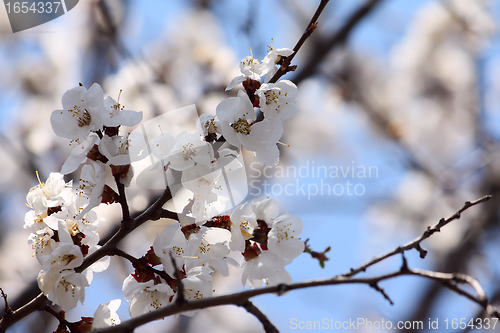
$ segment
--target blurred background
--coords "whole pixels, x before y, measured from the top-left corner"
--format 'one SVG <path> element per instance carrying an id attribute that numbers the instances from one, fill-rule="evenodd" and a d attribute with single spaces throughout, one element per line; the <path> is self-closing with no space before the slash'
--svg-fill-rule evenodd
<path id="1" fill-rule="evenodd" d="M 293 60 L 298 69 L 284 76 L 299 85 L 298 115 L 286 123 L 281 150 L 280 165 L 263 173 L 252 154 L 244 155 L 249 179 L 249 199 L 276 198 L 282 211 L 299 216 L 306 224 L 302 239 L 309 239 L 313 250 L 321 251 L 331 245 L 325 269 L 305 253 L 287 267 L 295 281 L 334 276 L 343 273 L 422 234 L 425 229 L 457 211 L 466 202 L 490 193 L 495 197 L 487 203 L 467 210 L 462 217 L 422 244 L 430 253 L 422 260 L 415 250 L 406 254 L 410 267 L 470 274 L 481 282 L 492 302 L 500 306 L 500 159 L 500 41 L 498 33 L 500 2 L 482 0 L 331 0 L 320 18 L 318 28 Z M 61 106 L 63 92 L 81 83 L 88 88 L 94 82 L 100 83 L 107 94 L 116 99 L 122 88 L 120 102 L 128 109 L 144 112 L 144 120 L 193 103 L 201 113 L 215 114 L 217 104 L 237 91 L 224 92 L 227 83 L 239 73 L 238 62 L 252 51 L 255 58 L 263 58 L 271 42 L 274 48 L 294 47 L 320 1 L 316 0 L 169 0 L 84 0 L 64 16 L 42 25 L 13 35 L 4 9 L 0 11 L 0 286 L 7 293 L 12 309 L 20 307 L 39 293 L 35 279 L 40 268 L 27 241 L 28 231 L 23 229 L 27 190 L 38 183 L 36 170 L 43 182 L 51 171 L 59 171 L 71 149 L 68 140 L 54 136 L 50 123 L 50 113 Z M 413 277 L 402 277 L 379 284 L 396 304 L 391 306 L 380 294 L 364 285 L 325 287 L 296 291 L 282 297 L 267 295 L 252 300 L 283 333 L 291 330 L 291 321 L 348 320 L 422 321 L 427 329 L 428 321 L 483 317 L 482 309 L 436 283 Z M 243 309 L 227 306 L 201 311 L 195 316 L 170 318 L 138 328 L 136 332 L 262 332 L 262 325 Z M 70 322 L 93 314 L 98 305 L 119 297 L 123 300 L 118 312 L 122 321 L 130 317 L 121 290 L 122 281 L 133 270 L 129 263 L 114 257 L 108 271 L 95 275 L 92 285 L 86 291 L 86 302 L 66 314 Z M 145 253 L 166 221 L 145 223 L 119 245 L 137 258 Z M 8 332 L 51 332 L 58 326 L 50 315 L 36 312 L 11 328 Z M 158 194 L 132 185 L 127 193 L 133 213 L 142 211 Z M 120 222 L 120 208 L 117 204 L 99 207 L 99 213 L 107 219 L 99 233 L 104 240 Z M 362 277 L 399 269 L 402 259 L 397 256 L 368 269 Z M 217 278 L 214 285 L 217 292 L 226 293 L 242 289 L 239 277 L 232 279 Z M 368 332 L 384 330 L 360 329 Z"/>

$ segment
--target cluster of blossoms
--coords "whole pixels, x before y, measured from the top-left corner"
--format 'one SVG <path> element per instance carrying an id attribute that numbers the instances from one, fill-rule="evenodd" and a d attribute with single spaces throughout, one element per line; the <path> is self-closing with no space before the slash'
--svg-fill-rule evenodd
<path id="1" fill-rule="evenodd" d="M 277 144 L 283 133 L 283 121 L 291 118 L 297 114 L 298 110 L 294 103 L 298 96 L 298 90 L 294 83 L 287 80 L 282 80 L 276 83 L 268 83 L 278 70 L 277 65 L 282 63 L 286 56 L 290 56 L 294 52 L 289 49 L 275 49 L 270 45 L 270 50 L 261 63 L 252 56 L 245 57 L 240 63 L 240 70 L 242 74 L 231 81 L 225 90 L 230 90 L 241 83 L 245 91 L 239 90 L 237 97 L 228 98 L 217 106 L 216 113 L 220 123 L 220 132 L 229 143 L 239 148 L 242 146 L 246 149 L 253 151 L 262 164 L 275 167 L 279 160 L 279 152 Z M 260 108 L 261 116 L 255 112 L 254 107 Z M 261 82 L 264 75 L 264 83 Z"/>
<path id="2" fill-rule="evenodd" d="M 150 139 L 119 135 L 121 126 L 136 126 L 142 119 L 142 113 L 128 110 L 110 97 L 105 100 L 102 88 L 97 83 L 87 90 L 81 85 L 67 91 L 62 98 L 63 109 L 54 111 L 50 119 L 56 135 L 71 139 L 72 151 L 59 173 L 51 173 L 48 180 L 32 188 L 27 195 L 27 204 L 33 209 L 26 214 L 25 227 L 32 230 L 29 241 L 42 268 L 38 277 L 39 288 L 52 302 L 61 306 L 64 311 L 74 308 L 80 300 L 83 304 L 85 288 L 90 285 L 93 273 L 105 270 L 109 264 L 109 257 L 105 257 L 82 271 L 78 269 L 86 256 L 98 250 L 99 237 L 95 231 L 103 221 L 93 209 L 102 203 L 123 203 L 119 194 L 104 182 L 108 169 L 118 184 L 128 187 L 133 176 L 132 162 L 152 155 L 159 161 L 151 169 L 161 170 L 169 184 L 180 184 L 193 194 L 178 216 L 178 222 L 168 226 L 156 238 L 148 252 L 133 264 L 135 271 L 125 279 L 122 289 L 132 317 L 160 308 L 173 302 L 182 290 L 184 299 L 199 299 L 211 296 L 214 292 L 211 282 L 216 271 L 223 276 L 229 276 L 229 264 L 242 268 L 242 283 L 254 288 L 267 284 L 289 283 L 293 280 L 284 267 L 305 250 L 304 242 L 299 238 L 304 225 L 299 218 L 287 214 L 279 216 L 278 204 L 271 199 L 241 205 L 228 212 L 229 197 L 224 197 L 220 181 L 228 172 L 241 166 L 235 159 L 242 147 L 254 152 L 263 164 L 275 166 L 279 159 L 278 141 L 283 133 L 283 122 L 298 113 L 294 102 L 298 95 L 296 86 L 290 81 L 269 82 L 283 58 L 291 54 L 291 49 L 271 49 L 261 63 L 252 57 L 245 57 L 240 64 L 242 75 L 232 80 L 227 89 L 231 89 L 242 82 L 244 88 L 238 94 L 223 101 L 216 107 L 216 116 L 202 115 L 199 120 L 197 133 L 182 132 L 176 136 L 166 133 Z M 93 318 L 83 317 L 81 325 L 97 327 L 120 323 L 115 312 L 120 303 L 113 301 L 100 306 Z M 72 173 L 80 169 L 80 181 L 78 187 L 64 181 L 64 175 Z"/>
<path id="3" fill-rule="evenodd" d="M 149 140 L 143 139 L 136 143 L 134 151 L 141 152 L 148 150 L 159 160 L 155 168 L 165 170 L 168 185 L 182 183 L 183 187 L 193 193 L 191 204 L 183 211 L 198 222 L 209 220 L 214 216 L 227 211 L 230 201 L 227 196 L 220 195 L 223 176 L 230 171 L 240 167 L 235 157 L 239 156 L 239 151 L 242 147 L 253 152 L 263 165 L 274 166 L 279 162 L 279 151 L 277 144 L 283 133 L 283 122 L 293 117 L 298 111 L 295 102 L 298 96 L 298 89 L 291 81 L 283 80 L 273 83 L 268 83 L 277 71 L 279 66 L 293 51 L 289 49 L 275 49 L 271 47 L 262 62 L 249 55 L 240 62 L 241 75 L 234 78 L 225 90 L 230 90 L 241 83 L 244 89 L 238 91 L 237 96 L 225 99 L 216 108 L 216 115 L 202 114 L 197 123 L 198 133 L 182 132 L 175 137 L 167 132 Z M 145 142 L 150 147 L 144 147 Z"/>
<path id="4" fill-rule="evenodd" d="M 103 89 L 96 83 L 89 90 L 79 86 L 69 90 L 62 97 L 63 109 L 54 111 L 51 117 L 52 128 L 57 135 L 71 139 L 72 151 L 63 166 L 61 172 L 54 172 L 50 174 L 47 181 L 31 188 L 27 196 L 27 204 L 32 210 L 26 213 L 24 228 L 32 230 L 28 241 L 35 251 L 35 255 L 41 267 L 37 280 L 41 291 L 54 303 L 60 305 L 63 310 L 67 311 L 76 307 L 78 301 L 83 302 L 85 298 L 85 288 L 90 285 L 94 272 L 104 271 L 109 265 L 109 257 L 105 257 L 81 272 L 74 271 L 83 263 L 84 258 L 98 249 L 99 237 L 96 230 L 104 219 L 98 217 L 93 208 L 100 204 L 117 202 L 119 195 L 110 187 L 105 185 L 106 165 L 110 166 L 112 172 L 116 179 L 126 185 L 130 182 L 132 171 L 128 154 L 128 138 L 118 135 L 120 125 L 137 125 L 142 119 L 142 113 L 125 110 L 110 97 L 104 99 Z M 73 186 L 72 181 L 64 182 L 64 175 L 74 172 L 81 167 L 79 186 Z M 102 304 L 96 316 L 101 318 L 116 307 L 116 302 L 108 304 Z M 97 327 L 102 325 L 98 322 L 93 325 Z"/>
<path id="5" fill-rule="evenodd" d="M 242 268 L 242 283 L 254 288 L 260 287 L 264 282 L 268 285 L 276 285 L 282 283 L 292 283 L 292 278 L 284 267 L 304 251 L 305 246 L 298 236 L 302 233 L 303 223 L 299 218 L 288 214 L 278 216 L 279 210 L 277 203 L 273 199 L 269 199 L 239 206 L 229 215 L 216 216 L 201 224 L 187 224 L 175 223 L 165 228 L 156 238 L 151 248 L 140 260 L 144 265 L 134 265 L 136 271 L 124 281 L 123 290 L 125 297 L 130 303 L 130 313 L 133 317 L 162 307 L 176 300 L 179 282 L 174 278 L 178 274 L 182 279 L 185 299 L 199 299 L 212 296 L 214 291 L 210 282 L 216 272 L 225 277 L 229 275 L 229 264 Z M 247 214 L 243 214 L 244 210 L 250 210 Z M 191 315 L 195 312 L 189 312 L 184 315 Z"/>

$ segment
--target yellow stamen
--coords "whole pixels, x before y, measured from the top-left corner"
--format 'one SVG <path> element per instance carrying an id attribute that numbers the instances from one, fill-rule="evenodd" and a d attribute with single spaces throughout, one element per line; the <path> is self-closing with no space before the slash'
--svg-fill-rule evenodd
<path id="1" fill-rule="evenodd" d="M 290 146 L 291 145 L 283 143 L 279 141 L 277 143 L 285 146 L 289 148 Z"/>

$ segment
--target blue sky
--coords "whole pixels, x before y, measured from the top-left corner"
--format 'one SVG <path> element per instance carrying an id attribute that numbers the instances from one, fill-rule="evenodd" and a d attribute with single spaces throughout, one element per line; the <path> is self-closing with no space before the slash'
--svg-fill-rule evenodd
<path id="1" fill-rule="evenodd" d="M 354 117 L 341 119 L 350 130 L 346 131 L 344 139 L 354 146 L 367 148 L 361 149 L 355 164 L 383 166 L 380 177 L 363 182 L 367 189 L 366 195 L 359 197 L 334 197 L 318 196 L 304 203 L 304 197 L 276 198 L 284 210 L 300 217 L 306 223 L 303 238 L 310 238 L 314 249 L 321 250 L 331 245 L 330 260 L 323 269 L 305 253 L 287 268 L 296 281 L 330 276 L 346 272 L 349 268 L 358 266 L 372 257 L 392 249 L 416 236 L 406 233 L 390 239 L 382 246 L 366 247 L 374 228 L 366 221 L 365 209 L 376 200 L 391 197 L 403 174 L 404 168 L 386 157 L 391 156 L 397 160 L 393 147 L 373 144 L 366 128 Z M 397 305 L 392 306 L 378 293 L 366 286 L 351 286 L 325 287 L 293 292 L 283 298 L 269 295 L 256 298 L 255 302 L 271 319 L 280 328 L 287 332 L 292 315 L 300 320 L 319 320 L 326 318 L 345 320 L 357 314 L 376 313 L 388 320 L 400 320 L 408 313 L 408 300 L 418 296 L 418 285 L 428 283 L 420 279 L 402 278 L 381 284 L 391 296 Z M 275 47 L 291 47 L 300 36 L 291 34 L 281 27 L 291 18 L 280 10 L 283 1 L 253 1 L 255 8 L 252 12 L 258 25 L 249 38 L 241 37 L 241 26 L 248 18 L 250 0 L 242 1 L 221 0 L 214 11 L 220 19 L 228 44 L 235 49 L 239 58 L 249 55 L 249 48 L 253 47 L 257 57 L 263 57 L 266 45 L 273 38 Z M 383 64 L 387 64 L 393 46 L 400 41 L 419 7 L 433 0 L 388 0 L 376 13 L 361 23 L 353 33 L 350 44 L 361 53 L 370 54 Z M 181 1 L 147 0 L 130 0 L 131 24 L 140 24 L 142 28 L 137 34 L 122 37 L 132 54 L 140 55 L 150 43 L 155 41 L 174 25 L 179 14 L 186 9 L 186 4 Z M 331 31 L 341 25 L 347 14 L 365 1 L 332 1 L 322 17 L 319 30 Z M 111 294 L 109 299 L 122 297 L 120 289 L 97 276 L 88 292 L 85 309 L 95 309 L 102 301 L 98 296 L 105 290 Z M 1 125 L 9 119 L 9 111 L 18 101 L 21 96 L 3 86 L 2 97 L 0 104 Z M 447 298 L 447 313 L 469 317 L 471 313 L 468 302 L 454 295 Z M 494 42 L 485 54 L 484 64 L 488 68 L 496 68 L 500 44 L 495 36 Z M 398 257 L 368 271 L 375 274 L 398 268 L 402 258 Z M 433 259 L 432 254 L 425 260 L 421 260 L 415 251 L 407 254 L 410 265 L 426 268 Z M 348 161 L 339 160 L 318 156 L 315 160 L 318 164 L 349 165 Z M 487 121 L 493 134 L 498 128 L 500 121 L 498 114 L 492 112 Z M 10 53 L 0 46 L 0 62 L 16 61 L 9 58 Z M 20 53 L 37 52 L 28 40 Z M 124 300 L 119 313 L 122 318 L 128 317 L 127 305 Z M 313 11 L 317 1 L 307 1 L 305 6 Z M 500 4 L 496 2 L 494 16 L 499 17 Z M 485 77 L 482 82 L 487 86 L 492 77 Z M 295 160 L 297 166 L 303 165 L 305 160 Z M 66 18 L 62 17 L 57 25 L 63 25 Z M 412 283 L 412 291 L 405 288 L 408 283 Z M 313 183 L 319 179 L 308 179 Z"/>

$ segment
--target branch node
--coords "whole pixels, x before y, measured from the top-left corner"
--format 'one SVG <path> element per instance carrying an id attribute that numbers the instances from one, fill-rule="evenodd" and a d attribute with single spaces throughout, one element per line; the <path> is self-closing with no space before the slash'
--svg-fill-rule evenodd
<path id="1" fill-rule="evenodd" d="M 409 269 L 406 257 L 405 258 L 404 252 L 401 253 L 402 257 L 402 265 L 400 269 L 401 272 L 408 272 L 409 270 Z"/>
<path id="2" fill-rule="evenodd" d="M 415 246 L 415 248 L 419 253 L 420 258 L 424 259 L 426 256 L 428 252 L 428 251 L 425 250 L 421 247 L 420 243 L 417 243 Z"/>
<path id="3" fill-rule="evenodd" d="M 377 282 L 373 282 L 375 283 L 371 283 L 370 286 L 371 287 L 382 294 L 387 301 L 392 305 L 394 305 L 393 301 L 390 298 L 387 294 L 383 289 L 379 287 Z"/>
<path id="4" fill-rule="evenodd" d="M 285 284 L 279 284 L 277 287 L 277 295 L 280 296 L 281 296 L 288 291 L 288 286 Z"/>
<path id="5" fill-rule="evenodd" d="M 172 219 L 178 221 L 179 221 L 179 218 L 177 213 L 166 209 L 161 209 L 159 212 L 159 213 L 156 220 L 161 218 L 165 218 Z"/>
<path id="6" fill-rule="evenodd" d="M 4 310 L 4 314 L 7 315 L 11 314 L 13 312 L 8 303 L 7 296 L 2 288 L 0 288 L 0 291 L 1 295 L 4 300 L 5 306 Z"/>
<path id="7" fill-rule="evenodd" d="M 260 311 L 251 301 L 247 299 L 243 303 L 239 305 L 244 308 L 250 313 L 254 315 L 262 324 L 266 333 L 279 333 L 279 332 L 276 327 L 272 324 L 265 314 Z"/>

